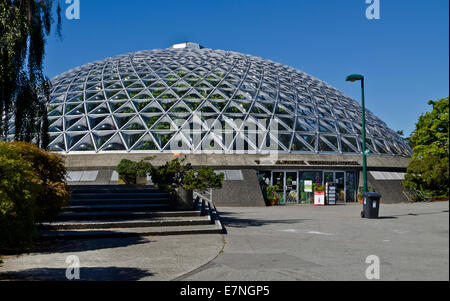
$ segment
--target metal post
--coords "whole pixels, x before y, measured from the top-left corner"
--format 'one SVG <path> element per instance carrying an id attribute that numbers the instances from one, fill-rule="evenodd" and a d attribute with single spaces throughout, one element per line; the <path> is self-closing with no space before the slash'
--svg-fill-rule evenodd
<path id="1" fill-rule="evenodd" d="M 362 101 L 362 137 L 363 165 L 363 192 L 367 192 L 367 163 L 366 156 L 367 158 L 366 147 L 366 139 L 365 118 L 365 111 L 364 82 L 364 78 L 362 78 L 361 81 Z"/>

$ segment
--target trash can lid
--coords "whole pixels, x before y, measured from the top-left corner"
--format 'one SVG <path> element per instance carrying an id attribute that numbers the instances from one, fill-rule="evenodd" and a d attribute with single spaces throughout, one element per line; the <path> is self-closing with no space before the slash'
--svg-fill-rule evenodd
<path id="1" fill-rule="evenodd" d="M 362 195 L 363 197 L 378 198 L 376 197 L 381 198 L 381 194 L 374 192 L 363 192 Z"/>

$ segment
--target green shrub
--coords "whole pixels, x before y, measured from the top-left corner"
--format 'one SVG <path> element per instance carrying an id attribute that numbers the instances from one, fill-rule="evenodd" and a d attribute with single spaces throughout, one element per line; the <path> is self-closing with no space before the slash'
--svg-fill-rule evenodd
<path id="1" fill-rule="evenodd" d="M 192 190 L 205 191 L 211 188 L 222 188 L 222 184 L 224 177 L 224 173 L 216 174 L 212 168 L 206 166 L 202 166 L 197 170 L 188 170 L 183 179 L 183 185 L 184 189 L 188 190 Z"/>
<path id="2" fill-rule="evenodd" d="M 14 142 L 10 143 L 0 142 L 0 251 L 22 250 L 31 246 L 36 235 L 36 223 L 52 220 L 68 202 L 70 198 L 70 192 L 65 181 L 66 171 L 61 157 L 42 150 L 32 144 L 21 142 Z"/>
<path id="3" fill-rule="evenodd" d="M 36 197 L 41 189 L 41 182 L 31 166 L 31 163 L 23 160 L 10 159 L 3 155 L 0 155 L 0 249 L 2 253 L 7 253 L 16 250 L 20 250 L 30 248 L 36 235 L 35 221 L 36 201 Z"/>
<path id="4" fill-rule="evenodd" d="M 221 188 L 224 177 L 224 173 L 216 174 L 212 168 L 204 166 L 201 167 L 197 170 L 194 169 L 190 163 L 184 164 L 185 158 L 182 159 L 176 158 L 157 168 L 152 168 L 151 173 L 153 183 L 157 185 L 159 189 L 170 192 L 177 188 L 181 187 L 187 190 L 195 190 L 204 191 L 210 188 Z"/>
<path id="5" fill-rule="evenodd" d="M 126 159 L 122 159 L 116 168 L 117 173 L 119 174 L 119 178 L 125 182 L 125 184 L 131 185 L 132 184 L 136 184 L 137 177 L 143 177 L 150 173 L 152 166 L 149 162 L 145 162 L 144 160 L 137 162 L 130 160 Z M 150 158 L 146 158 L 146 160 L 153 158 L 151 156 Z"/>
<path id="6" fill-rule="evenodd" d="M 183 180 L 187 172 L 192 169 L 191 164 L 183 164 L 185 158 L 181 159 L 177 158 L 167 162 L 164 165 L 157 168 L 153 167 L 151 170 L 151 174 L 153 183 L 157 185 L 159 189 L 170 192 L 179 187 L 183 186 Z"/>

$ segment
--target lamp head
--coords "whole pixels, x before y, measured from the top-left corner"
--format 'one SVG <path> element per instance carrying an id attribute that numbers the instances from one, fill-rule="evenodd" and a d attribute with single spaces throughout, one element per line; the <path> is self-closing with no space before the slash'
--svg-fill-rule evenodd
<path id="1" fill-rule="evenodd" d="M 354 74 L 350 75 L 346 77 L 346 81 L 353 82 L 360 80 L 363 80 L 364 78 L 364 76 L 359 74 Z"/>

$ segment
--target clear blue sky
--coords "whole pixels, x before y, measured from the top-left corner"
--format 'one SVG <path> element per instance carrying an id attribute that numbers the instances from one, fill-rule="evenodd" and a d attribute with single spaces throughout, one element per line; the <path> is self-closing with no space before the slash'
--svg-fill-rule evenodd
<path id="1" fill-rule="evenodd" d="M 63 40 L 58 40 L 53 33 L 48 40 L 44 69 L 49 78 L 83 64 L 115 55 L 147 49 L 166 48 L 177 42 L 190 41 L 196 42 L 208 48 L 230 50 L 258 56 L 288 65 L 321 79 L 360 102 L 360 85 L 345 82 L 345 76 L 354 73 L 364 74 L 366 78 L 366 106 L 394 130 L 404 130 L 407 135 L 413 131 L 419 115 L 431 109 L 426 102 L 449 96 L 449 0 L 380 0 L 381 20 L 367 20 L 365 12 L 368 5 L 364 0 L 297 0 L 289 1 L 277 0 L 192 0 L 188 1 L 124 0 L 80 0 L 81 10 L 80 20 L 66 20 L 65 15 L 67 4 L 61 0 L 63 17 Z"/>

